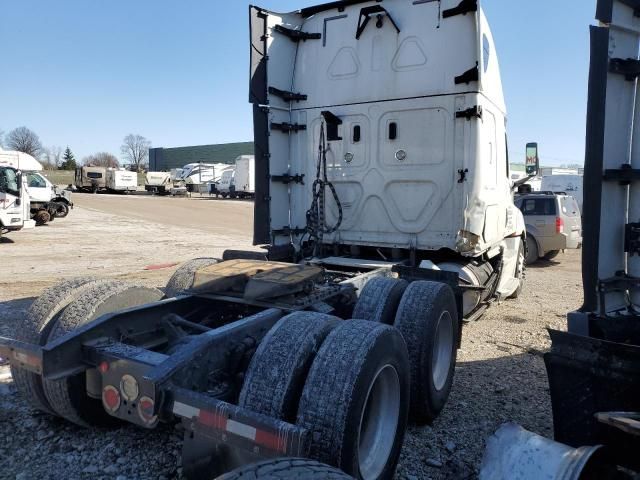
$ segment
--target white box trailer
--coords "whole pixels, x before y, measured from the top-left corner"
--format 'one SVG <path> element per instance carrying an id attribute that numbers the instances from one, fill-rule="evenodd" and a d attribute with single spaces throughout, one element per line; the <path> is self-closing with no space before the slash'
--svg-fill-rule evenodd
<path id="1" fill-rule="evenodd" d="M 122 169 L 108 168 L 106 174 L 106 189 L 112 192 L 125 193 L 135 192 L 137 189 L 138 180 L 137 173 Z"/>
<path id="2" fill-rule="evenodd" d="M 573 174 L 556 174 L 558 175 L 543 176 L 542 178 L 540 191 L 563 192 L 573 197 L 578 204 L 581 214 L 583 209 L 583 185 L 584 179 L 583 175 Z"/>
<path id="3" fill-rule="evenodd" d="M 232 183 L 231 194 L 232 198 L 238 197 L 241 198 L 250 198 L 255 196 L 255 157 L 252 155 L 242 155 L 235 159 L 235 168 Z"/>

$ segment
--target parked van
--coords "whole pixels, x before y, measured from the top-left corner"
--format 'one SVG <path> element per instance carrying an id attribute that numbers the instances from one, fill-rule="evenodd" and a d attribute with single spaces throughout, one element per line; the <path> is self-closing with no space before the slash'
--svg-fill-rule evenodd
<path id="1" fill-rule="evenodd" d="M 550 192 L 536 192 L 523 195 L 519 195 L 516 199 L 516 205 L 523 213 L 526 226 L 526 243 L 527 247 L 526 264 L 533 264 L 541 258 L 548 260 L 555 258 L 561 250 L 570 249 L 579 249 L 582 245 L 582 227 L 580 210 L 576 201 L 572 196 Z"/>

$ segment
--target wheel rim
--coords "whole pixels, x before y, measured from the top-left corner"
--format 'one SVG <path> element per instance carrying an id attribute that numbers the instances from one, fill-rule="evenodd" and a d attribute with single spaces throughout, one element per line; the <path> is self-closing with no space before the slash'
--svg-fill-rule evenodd
<path id="1" fill-rule="evenodd" d="M 432 378 L 435 389 L 439 391 L 443 389 L 448 379 L 453 351 L 453 320 L 449 311 L 444 311 L 441 315 L 438 321 L 436 336 L 436 343 L 433 348 L 432 367 Z"/>
<path id="2" fill-rule="evenodd" d="M 383 472 L 394 445 L 400 409 L 400 385 L 399 376 L 395 368 L 390 365 L 385 365 L 377 373 L 369 388 L 361 417 L 358 436 L 359 445 L 358 450 L 360 475 L 363 480 L 377 479 Z"/>

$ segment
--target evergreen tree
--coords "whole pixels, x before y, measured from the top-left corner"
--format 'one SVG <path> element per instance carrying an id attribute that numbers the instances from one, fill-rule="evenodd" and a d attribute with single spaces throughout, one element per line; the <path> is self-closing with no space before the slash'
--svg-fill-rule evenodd
<path id="1" fill-rule="evenodd" d="M 64 153 L 63 160 L 63 161 L 60 167 L 60 170 L 75 170 L 76 166 L 77 166 L 75 158 L 72 152 L 68 146 L 67 147 Z"/>

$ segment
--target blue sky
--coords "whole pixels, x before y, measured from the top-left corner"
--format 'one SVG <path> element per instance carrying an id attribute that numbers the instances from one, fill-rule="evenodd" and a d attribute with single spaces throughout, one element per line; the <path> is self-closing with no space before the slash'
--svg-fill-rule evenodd
<path id="1" fill-rule="evenodd" d="M 248 63 L 248 2 L 236 0 L 108 0 L 7 0 L 0 2 L 0 130 L 8 131 L 24 124 L 38 133 L 46 146 L 70 146 L 79 158 L 102 150 L 118 154 L 122 138 L 129 133 L 139 133 L 150 139 L 155 146 L 180 146 L 252 140 L 251 108 L 247 101 Z M 594 22 L 595 0 L 483 0 L 483 4 L 494 33 L 501 65 L 509 118 L 511 161 L 524 160 L 524 143 L 538 140 L 543 164 L 583 162 L 589 47 L 588 25 Z M 288 11 L 322 2 L 305 0 L 264 0 L 258 4 L 276 11 Z"/>

